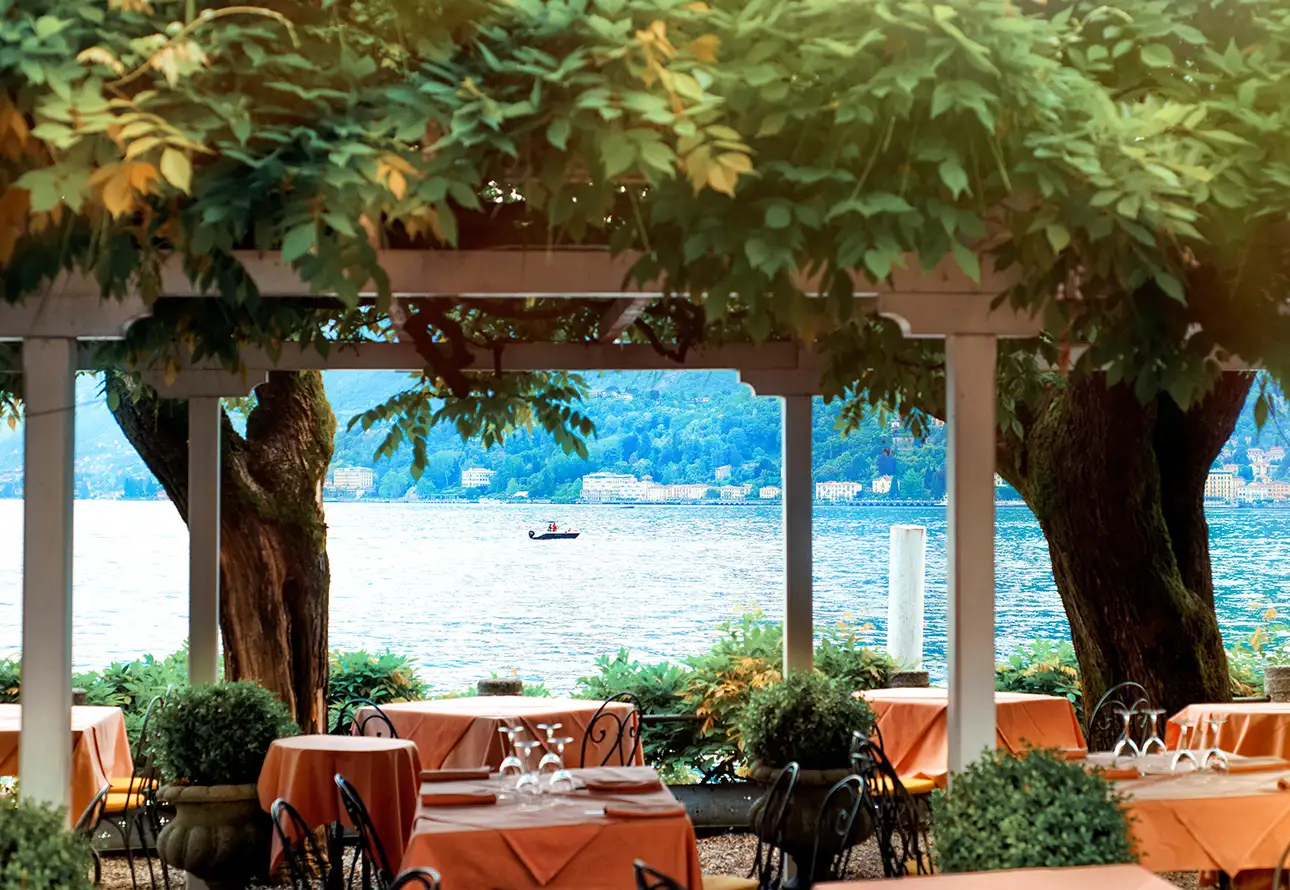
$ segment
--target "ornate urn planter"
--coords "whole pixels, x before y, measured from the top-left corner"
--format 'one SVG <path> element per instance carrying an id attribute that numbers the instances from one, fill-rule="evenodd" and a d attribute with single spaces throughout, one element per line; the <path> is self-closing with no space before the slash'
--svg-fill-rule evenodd
<path id="1" fill-rule="evenodd" d="M 190 786 L 166 785 L 158 792 L 160 800 L 175 807 L 175 817 L 163 829 L 157 841 L 157 850 L 163 862 L 180 869 L 205 882 L 211 890 L 243 890 L 252 879 L 265 875 L 268 871 L 271 836 L 271 822 L 260 806 L 256 784 L 240 785 Z"/>

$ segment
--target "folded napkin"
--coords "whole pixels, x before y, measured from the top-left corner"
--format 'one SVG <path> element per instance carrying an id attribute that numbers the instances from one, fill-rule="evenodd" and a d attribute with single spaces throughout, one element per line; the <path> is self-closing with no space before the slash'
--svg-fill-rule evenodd
<path id="1" fill-rule="evenodd" d="M 1265 761 L 1239 761 L 1231 762 L 1224 771 L 1234 774 L 1267 771 L 1281 771 L 1290 770 L 1290 762 L 1279 760 Z"/>
<path id="2" fill-rule="evenodd" d="M 1072 761 L 1083 760 L 1087 758 L 1089 749 L 1080 747 L 1069 747 L 1061 749 L 1061 753 L 1065 760 Z"/>
<path id="3" fill-rule="evenodd" d="M 684 805 L 677 803 L 644 804 L 629 802 L 613 802 L 605 805 L 604 810 L 606 815 L 628 818 L 657 818 L 674 817 L 686 814 L 687 810 Z"/>
<path id="4" fill-rule="evenodd" d="M 1105 768 L 1098 771 L 1104 777 L 1109 780 L 1132 780 L 1141 778 L 1143 774 L 1136 768 Z"/>
<path id="5" fill-rule="evenodd" d="M 485 767 L 473 768 L 425 770 L 420 771 L 420 781 L 425 782 L 438 782 L 476 780 L 487 780 L 490 775 L 489 769 Z"/>
<path id="6" fill-rule="evenodd" d="M 661 782 L 655 778 L 645 779 L 587 779 L 584 785 L 588 791 L 606 793 L 647 793 L 660 790 L 662 786 Z"/>
<path id="7" fill-rule="evenodd" d="M 421 795 L 421 805 L 429 807 L 452 806 L 488 805 L 497 803 L 497 797 L 495 793 L 485 792 L 464 792 L 460 793 L 426 793 Z"/>

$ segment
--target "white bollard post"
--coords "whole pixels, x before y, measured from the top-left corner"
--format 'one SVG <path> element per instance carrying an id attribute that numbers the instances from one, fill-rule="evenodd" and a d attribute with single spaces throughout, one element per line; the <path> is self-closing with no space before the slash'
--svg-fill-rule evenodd
<path id="1" fill-rule="evenodd" d="M 888 625 L 887 634 L 887 652 L 908 670 L 921 669 L 923 658 L 924 593 L 926 541 L 926 527 L 911 525 L 893 525 L 890 531 Z"/>

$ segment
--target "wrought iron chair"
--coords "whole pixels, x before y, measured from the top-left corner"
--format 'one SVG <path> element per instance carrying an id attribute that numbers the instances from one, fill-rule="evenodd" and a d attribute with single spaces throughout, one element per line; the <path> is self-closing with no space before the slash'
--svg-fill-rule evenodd
<path id="1" fill-rule="evenodd" d="M 398 875 L 390 886 L 388 890 L 404 890 L 404 888 L 422 888 L 422 890 L 440 890 L 439 876 L 437 872 L 428 868 L 412 868 L 404 871 Z"/>
<path id="2" fill-rule="evenodd" d="M 1097 702 L 1084 728 L 1086 741 L 1091 751 L 1095 738 L 1101 733 L 1106 733 L 1106 737 L 1113 738 L 1119 735 L 1122 726 L 1116 722 L 1116 710 L 1136 709 L 1140 710 L 1151 708 L 1150 700 L 1144 687 L 1139 683 L 1132 681 L 1125 681 L 1110 687 Z"/>
<path id="3" fill-rule="evenodd" d="M 792 794 L 798 778 L 799 766 L 796 762 L 790 762 L 780 772 L 766 797 L 757 818 L 758 842 L 754 864 L 749 876 L 756 881 L 759 888 L 778 888 L 786 878 L 786 854 L 784 848 L 784 839 L 790 810 Z"/>
<path id="4" fill-rule="evenodd" d="M 1290 858 L 1290 845 L 1287 845 L 1283 850 L 1278 858 L 1277 864 L 1273 874 L 1273 879 L 1269 890 L 1281 890 L 1282 886 L 1283 876 L 1286 872 L 1286 866 L 1287 858 Z"/>
<path id="5" fill-rule="evenodd" d="M 582 741 L 579 764 L 584 767 L 596 765 L 605 766 L 616 760 L 618 765 L 627 766 L 635 763 L 640 747 L 640 718 L 642 711 L 639 699 L 631 692 L 620 692 L 606 699 L 592 717 Z M 615 740 L 598 765 L 588 762 L 589 745 L 599 745 L 604 743 L 612 736 Z M 632 709 L 626 717 L 621 717 L 612 706 L 621 703 L 632 704 Z"/>
<path id="6" fill-rule="evenodd" d="M 859 778 L 862 800 L 872 819 L 885 877 L 896 878 L 911 874 L 928 875 L 933 873 L 930 851 L 919 806 L 900 779 L 881 746 L 881 735 L 876 736 L 876 740 L 855 732 L 851 757 L 855 774 Z"/>
<path id="7" fill-rule="evenodd" d="M 844 878 L 851 859 L 857 819 L 866 806 L 866 795 L 861 776 L 853 775 L 840 780 L 830 789 L 820 807 L 815 841 L 812 855 L 810 880 L 814 882 L 840 880 Z"/>
<path id="8" fill-rule="evenodd" d="M 335 722 L 331 730 L 332 735 L 364 735 L 397 739 L 398 734 L 390 718 L 375 702 L 365 698 L 356 698 L 346 701 L 338 710 Z M 368 726 L 375 726 L 370 732 Z"/>
<path id="9" fill-rule="evenodd" d="M 271 812 L 274 832 L 282 848 L 293 890 L 312 890 L 316 882 L 326 887 L 328 883 L 328 864 L 320 849 L 315 835 L 298 811 L 285 800 L 280 798 L 272 803 Z"/>
<path id="10" fill-rule="evenodd" d="M 635 879 L 637 890 L 688 890 L 685 886 L 669 876 L 650 867 L 641 861 L 637 859 L 634 863 Z"/>
<path id="11" fill-rule="evenodd" d="M 361 865 L 363 890 L 371 887 L 373 875 L 378 890 L 387 890 L 394 879 L 394 874 L 379 837 L 376 832 L 367 809 L 359 794 L 343 775 L 337 773 L 334 778 L 345 810 L 358 832 L 359 843 L 356 864 Z M 352 886 L 355 871 L 360 869 L 352 868 L 347 886 Z"/>
<path id="12" fill-rule="evenodd" d="M 99 791 L 73 826 L 72 833 L 86 839 L 90 844 L 90 848 L 93 864 L 93 875 L 92 882 L 94 886 L 100 885 L 102 876 L 102 864 L 100 854 L 92 843 L 95 832 L 103 817 L 103 808 L 111 786 L 106 784 Z"/>

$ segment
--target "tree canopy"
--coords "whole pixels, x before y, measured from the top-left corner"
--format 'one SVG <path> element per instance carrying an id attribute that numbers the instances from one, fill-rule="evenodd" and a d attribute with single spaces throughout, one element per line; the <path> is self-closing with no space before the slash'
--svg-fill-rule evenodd
<path id="1" fill-rule="evenodd" d="M 1000 298 L 1043 311 L 1049 336 L 1004 355 L 1003 374 L 1033 385 L 1037 349 L 1056 369 L 1104 369 L 1146 399 L 1162 391 L 1187 405 L 1204 393 L 1232 354 L 1286 376 L 1285 219 L 1290 207 L 1290 153 L 1280 136 L 1290 114 L 1290 14 L 1278 0 L 1154 0 L 1123 10 L 1085 0 L 947 0 L 939 3 L 824 0 L 301 0 L 242 5 L 170 0 L 0 0 L 0 251 L 6 299 L 20 300 L 71 268 L 93 273 L 109 297 L 136 290 L 156 303 L 152 320 L 133 326 L 124 352 L 173 366 L 181 349 L 235 363 L 240 344 L 403 337 L 416 342 L 429 368 L 422 383 L 372 412 L 365 422 L 397 419 L 388 447 L 410 439 L 424 459 L 424 430 L 442 420 L 490 440 L 536 422 L 576 450 L 592 426 L 577 408 L 583 385 L 569 374 L 474 374 L 464 343 L 594 339 L 599 311 L 586 301 L 395 300 L 379 263 L 379 249 L 603 244 L 640 253 L 630 278 L 662 281 L 666 293 L 624 335 L 676 354 L 703 340 L 821 339 L 832 355 L 824 393 L 895 408 L 915 423 L 943 389 L 938 347 L 901 339 L 895 324 L 856 312 L 856 283 L 884 279 L 903 266 L 953 260 L 974 279 L 992 265 L 1016 270 L 1018 285 Z M 311 300 L 262 299 L 232 251 L 239 247 L 280 251 L 319 297 Z M 206 300 L 162 300 L 159 268 L 173 257 L 212 295 Z M 1027 390 L 1004 388 L 1005 410 Z M 1071 361 L 1068 345 L 1091 346 Z"/>

